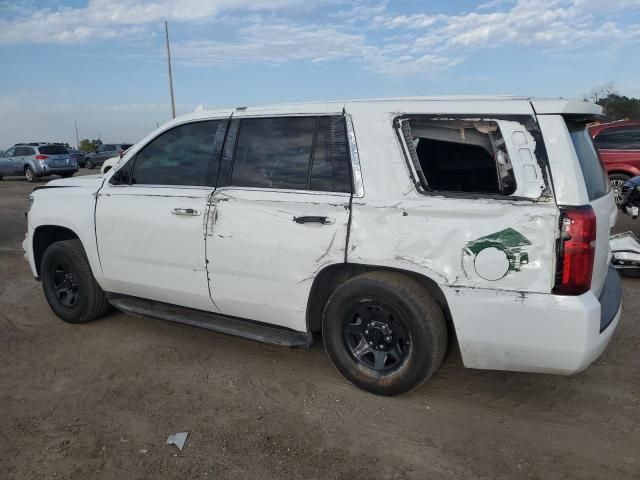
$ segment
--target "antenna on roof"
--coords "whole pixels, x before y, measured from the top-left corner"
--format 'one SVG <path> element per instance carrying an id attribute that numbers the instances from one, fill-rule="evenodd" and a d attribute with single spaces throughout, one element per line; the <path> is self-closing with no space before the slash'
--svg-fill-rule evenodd
<path id="1" fill-rule="evenodd" d="M 171 58 L 169 40 L 168 27 L 168 23 L 166 20 L 164 23 L 165 29 L 165 33 L 167 56 L 168 67 L 169 85 L 171 104 L 172 118 L 176 118 L 175 109 L 174 93 L 173 86 L 172 75 Z"/>

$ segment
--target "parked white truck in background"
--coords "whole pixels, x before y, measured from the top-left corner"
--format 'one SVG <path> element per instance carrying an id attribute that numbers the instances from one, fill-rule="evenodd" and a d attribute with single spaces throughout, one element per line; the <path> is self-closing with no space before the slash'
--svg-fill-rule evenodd
<path id="1" fill-rule="evenodd" d="M 110 303 L 123 311 L 171 320 L 285 345 L 309 346 L 314 332 L 320 332 L 332 362 L 349 381 L 371 392 L 390 395 L 408 391 L 425 381 L 438 369 L 452 339 L 457 339 L 465 367 L 569 374 L 585 368 L 605 349 L 621 315 L 621 284 L 610 264 L 609 234 L 617 213 L 611 188 L 584 125 L 601 114 L 600 107 L 582 102 L 499 97 L 495 98 L 421 98 L 294 104 L 271 107 L 202 111 L 173 120 L 131 148 L 117 166 L 103 176 L 53 181 L 33 192 L 24 249 L 34 276 L 42 280 L 45 295 L 53 311 L 66 322 L 82 323 L 105 315 Z"/>

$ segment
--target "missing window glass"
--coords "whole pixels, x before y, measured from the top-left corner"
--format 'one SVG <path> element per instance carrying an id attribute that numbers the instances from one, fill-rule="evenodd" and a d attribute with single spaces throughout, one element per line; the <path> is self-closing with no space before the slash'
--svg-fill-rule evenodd
<path id="1" fill-rule="evenodd" d="M 498 123 L 490 121 L 441 120 L 409 119 L 403 122 L 402 132 L 411 157 L 418 172 L 418 176 L 425 189 L 433 191 L 497 194 L 498 195 L 511 195 L 517 189 L 512 165 Z"/>

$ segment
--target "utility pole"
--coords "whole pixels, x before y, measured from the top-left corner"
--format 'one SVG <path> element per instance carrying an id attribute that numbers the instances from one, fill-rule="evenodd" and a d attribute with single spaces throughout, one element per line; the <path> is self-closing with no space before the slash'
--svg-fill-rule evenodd
<path id="1" fill-rule="evenodd" d="M 78 121 L 74 120 L 75 125 L 76 141 L 76 148 L 79 148 L 79 140 L 78 131 L 77 122 Z"/>
<path id="2" fill-rule="evenodd" d="M 166 21 L 164 22 L 165 30 L 166 45 L 167 55 L 168 68 L 169 82 L 169 88 L 170 92 L 171 104 L 172 118 L 175 118 L 175 106 L 173 86 L 172 75 L 171 58 L 169 41 L 168 26 L 168 22 Z"/>

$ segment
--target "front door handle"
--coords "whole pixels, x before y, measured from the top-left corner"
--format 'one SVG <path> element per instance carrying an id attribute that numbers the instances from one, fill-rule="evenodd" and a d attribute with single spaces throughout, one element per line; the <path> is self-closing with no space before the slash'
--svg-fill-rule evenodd
<path id="1" fill-rule="evenodd" d="M 293 221 L 299 224 L 312 223 L 319 223 L 323 225 L 328 225 L 334 223 L 334 219 L 324 216 L 301 216 L 299 217 L 293 217 Z"/>
<path id="2" fill-rule="evenodd" d="M 189 208 L 174 208 L 171 213 L 175 215 L 186 216 L 200 216 L 200 211 Z"/>

